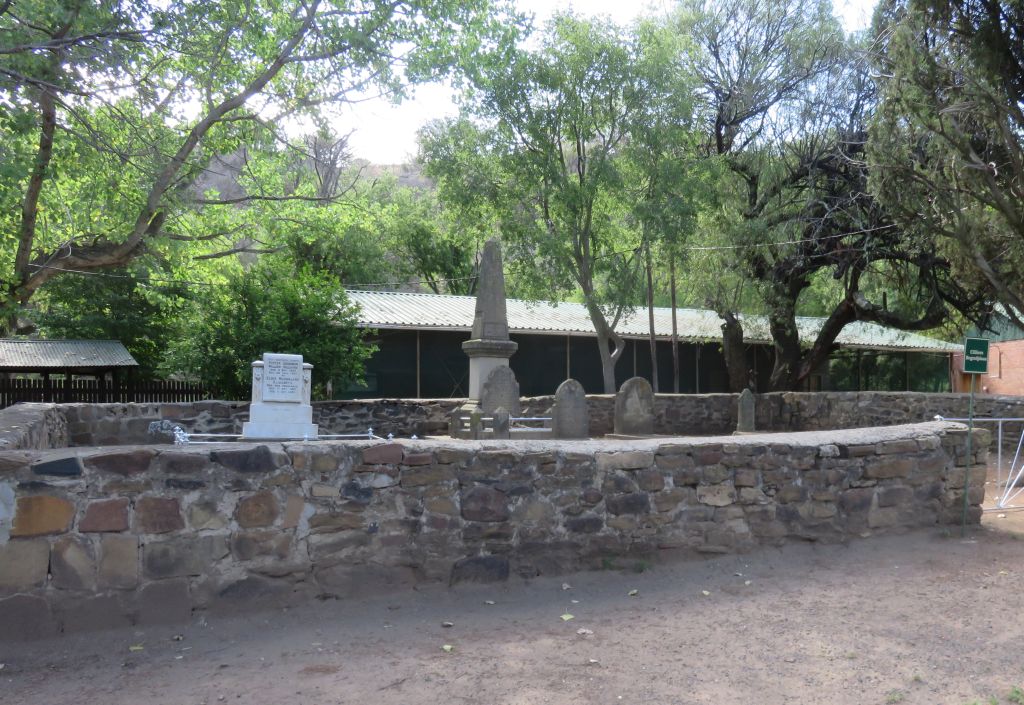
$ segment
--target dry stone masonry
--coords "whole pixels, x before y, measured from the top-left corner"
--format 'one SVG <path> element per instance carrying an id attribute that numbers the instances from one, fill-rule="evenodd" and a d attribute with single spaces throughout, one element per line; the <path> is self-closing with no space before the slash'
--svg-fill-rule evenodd
<path id="1" fill-rule="evenodd" d="M 649 559 L 667 550 L 697 554 L 743 551 L 793 540 L 837 541 L 875 531 L 958 523 L 966 472 L 971 474 L 970 521 L 979 522 L 988 433 L 977 430 L 971 459 L 965 456 L 966 430 L 958 424 L 932 423 L 862 430 L 627 441 L 444 441 L 276 443 L 0 451 L 0 497 L 13 494 L 14 511 L 7 537 L 0 540 L 0 621 L 7 639 L 112 626 L 186 620 L 193 612 L 222 604 L 281 603 L 401 588 L 419 581 L 488 581 L 593 568 L 620 557 Z"/>

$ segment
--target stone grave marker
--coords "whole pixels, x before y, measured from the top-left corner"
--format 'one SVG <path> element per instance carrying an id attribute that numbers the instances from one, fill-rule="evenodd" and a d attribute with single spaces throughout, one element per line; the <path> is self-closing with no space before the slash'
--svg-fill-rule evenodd
<path id="1" fill-rule="evenodd" d="M 740 434 L 745 433 L 753 433 L 755 430 L 755 398 L 753 392 L 748 388 L 744 388 L 740 394 L 738 400 L 738 417 L 736 432 Z"/>
<path id="2" fill-rule="evenodd" d="M 502 407 L 498 407 L 493 413 L 493 439 L 510 439 L 510 417 L 509 412 Z"/>
<path id="3" fill-rule="evenodd" d="M 249 421 L 243 423 L 242 439 L 315 439 L 318 435 L 318 426 L 312 423 L 312 408 L 310 402 L 312 365 L 304 363 L 301 355 L 264 353 L 263 360 L 252 362 L 252 398 Z"/>
<path id="4" fill-rule="evenodd" d="M 615 398 L 614 421 L 614 433 L 618 435 L 648 436 L 653 435 L 654 423 L 654 396 L 650 383 L 643 377 L 633 377 L 623 384 Z"/>
<path id="5" fill-rule="evenodd" d="M 585 392 L 581 384 L 573 379 L 568 379 L 561 383 L 556 391 L 552 412 L 552 433 L 555 438 L 568 439 L 589 437 L 589 412 Z"/>
<path id="6" fill-rule="evenodd" d="M 518 416 L 521 412 L 519 385 L 511 368 L 506 365 L 501 365 L 492 370 L 485 381 L 482 388 L 479 405 L 481 410 L 487 414 L 493 413 L 499 407 L 503 408 L 512 416 Z"/>

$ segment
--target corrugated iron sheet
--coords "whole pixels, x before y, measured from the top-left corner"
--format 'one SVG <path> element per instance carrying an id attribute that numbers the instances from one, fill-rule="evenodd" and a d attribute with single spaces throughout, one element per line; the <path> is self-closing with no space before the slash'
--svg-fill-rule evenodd
<path id="1" fill-rule="evenodd" d="M 475 297 L 393 292 L 371 292 L 349 291 L 349 298 L 360 306 L 359 324 L 366 328 L 471 330 L 475 305 Z M 518 333 L 593 336 L 595 332 L 585 306 L 577 303 L 549 303 L 507 299 L 507 311 L 510 330 Z M 876 324 L 859 321 L 846 325 L 836 342 L 844 347 L 865 349 L 934 352 L 958 352 L 962 346 L 913 333 L 887 328 Z M 677 323 L 680 341 L 689 342 L 715 342 L 721 339 L 721 321 L 715 312 L 701 309 L 677 309 Z M 641 306 L 626 314 L 615 328 L 623 337 L 646 337 L 648 333 L 647 309 Z M 767 317 L 748 315 L 742 317 L 746 342 L 771 344 Z M 671 338 L 671 308 L 654 308 L 656 336 L 663 339 Z M 798 317 L 797 324 L 801 340 L 811 341 L 826 319 L 810 317 Z"/>
<path id="2" fill-rule="evenodd" d="M 138 364 L 121 342 L 112 340 L 46 340 L 24 339 L 0 339 L 0 369 L 75 368 L 134 367 Z"/>

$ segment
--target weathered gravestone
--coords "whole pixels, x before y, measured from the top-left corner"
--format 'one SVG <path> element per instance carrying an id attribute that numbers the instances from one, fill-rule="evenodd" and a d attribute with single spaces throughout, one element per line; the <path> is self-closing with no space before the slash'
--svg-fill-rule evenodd
<path id="1" fill-rule="evenodd" d="M 569 439 L 589 437 L 589 412 L 585 392 L 581 384 L 573 379 L 567 379 L 557 388 L 552 411 L 552 433 L 555 438 Z"/>
<path id="2" fill-rule="evenodd" d="M 753 393 L 749 388 L 745 388 L 740 394 L 738 400 L 738 412 L 736 433 L 753 433 L 755 430 L 755 398 Z"/>
<path id="3" fill-rule="evenodd" d="M 492 414 L 493 418 L 492 435 L 493 439 L 510 439 L 510 417 L 509 412 L 502 407 L 498 407 Z"/>
<path id="4" fill-rule="evenodd" d="M 615 398 L 614 423 L 614 433 L 618 435 L 647 436 L 653 435 L 654 425 L 654 396 L 650 383 L 642 377 L 635 377 L 625 381 Z"/>
<path id="5" fill-rule="evenodd" d="M 247 439 L 255 438 L 270 439 L 295 439 L 318 438 L 318 426 L 312 423 L 312 408 L 310 404 L 312 364 L 304 363 L 301 355 L 264 353 L 262 361 L 252 362 L 252 398 L 249 421 L 243 424 L 242 438 Z"/>
<path id="6" fill-rule="evenodd" d="M 505 409 L 511 416 L 518 416 L 521 411 L 519 386 L 514 373 L 506 364 L 493 368 L 482 386 L 479 404 L 481 410 L 486 414 L 490 414 L 500 407 Z"/>

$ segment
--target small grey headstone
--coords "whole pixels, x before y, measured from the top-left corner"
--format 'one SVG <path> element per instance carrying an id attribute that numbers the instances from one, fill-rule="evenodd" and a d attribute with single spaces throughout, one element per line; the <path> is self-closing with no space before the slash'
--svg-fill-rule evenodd
<path id="1" fill-rule="evenodd" d="M 499 407 L 506 409 L 513 416 L 518 416 L 521 411 L 519 386 L 514 373 L 508 365 L 502 365 L 493 369 L 484 382 L 481 392 L 480 407 L 483 412 L 489 414 Z"/>
<path id="2" fill-rule="evenodd" d="M 589 434 L 589 412 L 585 392 L 581 384 L 573 379 L 567 379 L 557 389 L 552 410 L 552 433 L 555 438 L 569 439 L 576 438 L 587 438 Z"/>
<path id="3" fill-rule="evenodd" d="M 738 417 L 736 433 L 750 433 L 755 431 L 755 398 L 753 393 L 749 388 L 745 388 L 739 395 L 738 404 Z"/>
<path id="4" fill-rule="evenodd" d="M 614 433 L 622 435 L 647 436 L 653 435 L 654 423 L 654 396 L 650 383 L 642 377 L 634 377 L 625 382 L 616 396 L 614 418 Z"/>

